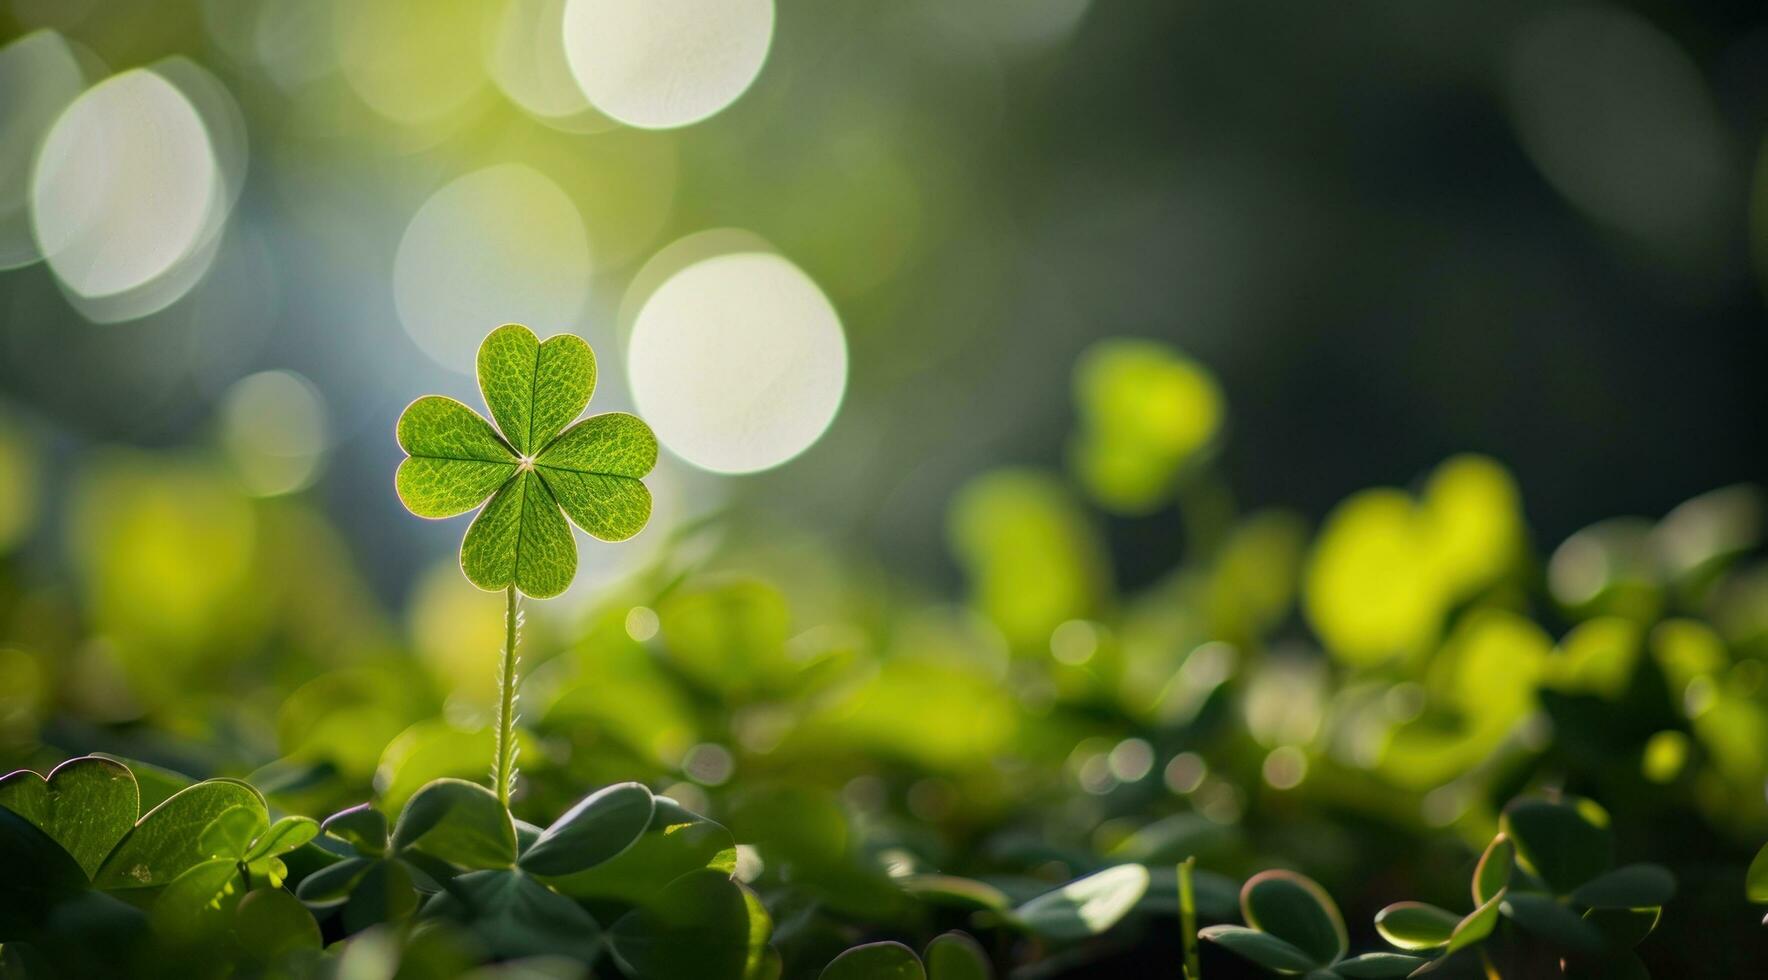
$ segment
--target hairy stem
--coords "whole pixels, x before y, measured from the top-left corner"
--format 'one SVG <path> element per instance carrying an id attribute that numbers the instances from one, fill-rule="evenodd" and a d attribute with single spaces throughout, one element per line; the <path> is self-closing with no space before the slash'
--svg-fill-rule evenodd
<path id="1" fill-rule="evenodd" d="M 519 592 L 513 583 L 506 589 L 506 631 L 501 664 L 494 767 L 494 787 L 501 803 L 508 809 L 515 777 L 517 749 L 515 739 L 517 694 L 516 689 L 517 649 L 520 627 Z"/>
<path id="2" fill-rule="evenodd" d="M 1192 874 L 1196 859 L 1193 854 L 1177 866 L 1177 876 L 1184 956 L 1184 980 L 1200 980 L 1201 974 L 1196 917 L 1196 907 Z"/>

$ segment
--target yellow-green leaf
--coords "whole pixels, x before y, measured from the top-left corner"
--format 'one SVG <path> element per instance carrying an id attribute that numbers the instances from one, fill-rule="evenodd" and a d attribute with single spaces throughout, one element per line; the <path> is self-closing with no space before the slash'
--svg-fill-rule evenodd
<path id="1" fill-rule="evenodd" d="M 500 489 L 470 526 L 461 546 L 461 566 L 468 579 L 483 590 L 498 591 L 514 583 L 520 591 L 531 597 L 545 598 L 561 594 L 570 583 L 577 564 L 576 543 L 553 495 L 535 472 L 529 469 Z"/>

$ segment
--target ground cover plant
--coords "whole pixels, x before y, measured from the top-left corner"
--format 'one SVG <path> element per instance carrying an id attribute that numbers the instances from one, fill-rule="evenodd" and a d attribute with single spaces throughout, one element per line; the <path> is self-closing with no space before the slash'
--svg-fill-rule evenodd
<path id="1" fill-rule="evenodd" d="M 71 593 L 9 567 L 1 582 L 4 750 L 22 766 L 0 782 L 0 957 L 6 976 L 530 976 L 915 978 L 1306 975 L 1312 977 L 1746 975 L 1762 962 L 1763 838 L 1768 632 L 1760 494 L 1745 486 L 1714 491 L 1657 520 L 1603 521 L 1535 559 L 1515 484 L 1495 460 L 1451 458 L 1410 488 L 1359 492 L 1313 533 L 1283 511 L 1239 512 L 1218 471 L 1227 407 L 1205 368 L 1163 344 L 1107 341 L 1077 364 L 1071 476 L 1016 467 L 979 476 L 950 505 L 949 542 L 969 581 L 961 603 L 875 578 L 863 560 L 779 529 L 699 548 L 689 531 L 648 570 L 575 615 L 547 617 L 579 564 L 570 524 L 611 543 L 644 527 L 657 442 L 631 414 L 582 415 L 595 386 L 595 355 L 579 340 L 506 325 L 484 340 L 477 376 L 491 419 L 450 398 L 420 397 L 398 419 L 397 495 L 416 516 L 442 519 L 478 509 L 414 641 L 338 585 L 351 577 L 324 524 L 297 503 L 243 502 L 258 554 L 225 576 L 195 547 L 206 517 L 159 508 L 169 544 L 152 569 L 100 566 Z M 1187 513 L 1190 556 L 1146 590 L 1114 589 L 1096 529 L 1103 516 L 1152 511 L 1177 502 Z M 200 461 L 169 457 L 148 468 L 122 458 L 90 477 L 117 487 L 86 520 L 127 529 L 131 508 L 175 492 L 230 499 Z M 217 615 L 173 617 L 180 600 Z"/>

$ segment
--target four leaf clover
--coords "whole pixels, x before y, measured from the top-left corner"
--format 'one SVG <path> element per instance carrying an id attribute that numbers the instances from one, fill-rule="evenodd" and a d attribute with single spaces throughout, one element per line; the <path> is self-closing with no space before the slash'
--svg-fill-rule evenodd
<path id="1" fill-rule="evenodd" d="M 587 406 L 595 386 L 596 366 L 592 349 L 579 337 L 561 333 L 541 343 L 527 327 L 510 323 L 491 332 L 476 356 L 478 384 L 496 427 L 460 401 L 440 396 L 424 396 L 407 407 L 397 423 L 397 440 L 408 456 L 397 469 L 395 484 L 400 499 L 413 514 L 427 518 L 454 517 L 485 503 L 467 531 L 461 547 L 461 566 L 469 581 L 490 592 L 513 586 L 535 599 L 559 595 L 570 583 L 576 570 L 576 546 L 564 515 L 594 537 L 612 542 L 629 538 L 643 528 L 651 511 L 651 495 L 641 480 L 656 465 L 657 441 L 648 426 L 633 415 L 615 412 L 596 415 L 572 424 Z"/>

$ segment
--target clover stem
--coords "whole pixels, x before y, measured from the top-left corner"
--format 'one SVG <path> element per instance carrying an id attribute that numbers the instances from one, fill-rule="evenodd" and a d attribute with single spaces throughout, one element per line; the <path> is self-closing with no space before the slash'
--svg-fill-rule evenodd
<path id="1" fill-rule="evenodd" d="M 1178 864 L 1177 877 L 1184 957 L 1184 980 L 1201 980 L 1201 970 L 1197 938 L 1196 907 L 1192 874 L 1195 864 L 1195 855 Z"/>
<path id="2" fill-rule="evenodd" d="M 495 788 L 499 801 L 508 809 L 514 780 L 516 755 L 515 730 L 517 646 L 520 626 L 519 593 L 513 582 L 507 587 L 506 630 L 501 664 L 494 768 Z"/>

